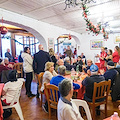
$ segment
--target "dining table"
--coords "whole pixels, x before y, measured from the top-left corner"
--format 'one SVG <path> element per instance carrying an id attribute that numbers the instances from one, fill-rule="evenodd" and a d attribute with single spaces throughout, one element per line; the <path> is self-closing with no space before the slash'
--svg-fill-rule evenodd
<path id="1" fill-rule="evenodd" d="M 3 110 L 1 100 L 0 101 L 0 120 L 3 120 Z M 2 92 L 4 85 L 2 82 L 0 85 L 0 98 L 2 94 Z"/>
<path id="2" fill-rule="evenodd" d="M 84 97 L 85 90 L 85 86 L 82 85 L 82 81 L 89 75 L 86 74 L 82 74 L 84 75 L 80 75 L 79 78 L 80 79 L 74 80 L 73 81 L 73 82 L 80 85 L 80 88 L 78 90 L 74 90 L 76 93 L 77 91 L 77 99 L 83 99 Z M 63 77 L 68 78 L 72 79 L 71 78 L 71 75 L 66 75 Z"/>

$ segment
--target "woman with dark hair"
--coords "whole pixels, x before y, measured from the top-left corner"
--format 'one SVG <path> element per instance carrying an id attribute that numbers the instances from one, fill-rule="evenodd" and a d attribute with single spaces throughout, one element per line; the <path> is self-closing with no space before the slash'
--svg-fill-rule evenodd
<path id="1" fill-rule="evenodd" d="M 117 46 L 115 46 L 114 51 L 113 55 L 112 53 L 113 58 L 113 62 L 115 63 L 115 66 L 119 60 L 120 56 L 120 48 Z"/>
<path id="2" fill-rule="evenodd" d="M 29 47 L 25 47 L 24 50 L 24 51 L 21 56 L 23 59 L 23 67 L 24 71 L 26 74 L 25 89 L 26 87 L 26 94 L 28 97 L 32 97 L 36 95 L 32 94 L 31 89 L 31 84 L 33 76 L 33 70 L 32 63 L 33 65 L 33 60 L 30 54 L 30 48 Z"/>
<path id="3" fill-rule="evenodd" d="M 108 62 L 113 60 L 112 54 L 112 50 L 110 48 L 107 53 L 107 55 L 104 59 L 105 61 L 105 65 L 106 67 Z"/>
<path id="4" fill-rule="evenodd" d="M 10 70 L 8 74 L 8 81 L 10 81 L 6 83 L 3 89 L 2 94 L 3 95 L 1 99 L 2 100 L 2 104 L 5 105 L 9 105 L 12 101 L 18 88 L 21 87 L 22 87 L 24 80 L 23 78 L 18 78 L 18 80 L 16 76 L 18 75 L 16 75 L 17 71 L 15 70 Z M 16 100 L 15 102 L 17 102 Z"/>
<path id="5" fill-rule="evenodd" d="M 82 66 L 83 64 L 81 56 L 78 56 L 77 58 L 77 62 L 72 64 L 76 66 L 76 71 L 78 71 L 82 72 Z"/>

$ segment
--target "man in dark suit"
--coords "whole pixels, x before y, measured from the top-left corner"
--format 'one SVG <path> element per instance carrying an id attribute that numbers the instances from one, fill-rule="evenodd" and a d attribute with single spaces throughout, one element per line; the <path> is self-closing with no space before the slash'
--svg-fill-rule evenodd
<path id="1" fill-rule="evenodd" d="M 38 74 L 42 72 L 44 72 L 45 64 L 45 63 L 49 61 L 50 63 L 51 61 L 51 59 L 48 52 L 43 51 L 43 45 L 40 44 L 38 47 L 39 49 L 39 53 L 38 51 L 35 55 L 34 53 L 33 65 L 33 69 L 36 74 Z M 39 97 L 38 88 L 37 90 L 37 97 Z"/>

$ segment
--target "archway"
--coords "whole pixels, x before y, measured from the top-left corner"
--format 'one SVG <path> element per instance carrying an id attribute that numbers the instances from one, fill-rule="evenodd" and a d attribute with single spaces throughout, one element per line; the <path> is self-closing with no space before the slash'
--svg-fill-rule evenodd
<path id="1" fill-rule="evenodd" d="M 44 50 L 47 50 L 47 45 L 45 40 L 43 36 L 38 32 L 34 29 L 30 27 L 17 23 L 5 20 L 4 19 L 4 23 L 16 26 L 17 27 L 23 28 L 24 29 L 28 31 L 34 35 L 44 47 Z M 0 20 L 1 23 L 3 21 L 1 20 Z"/>
<path id="2" fill-rule="evenodd" d="M 58 37 L 57 39 L 57 42 L 55 46 L 56 48 L 55 48 L 55 51 L 62 53 L 62 51 L 60 49 L 63 48 L 63 45 L 64 45 L 65 49 L 67 45 L 73 46 L 72 47 L 77 48 L 78 52 L 80 50 L 80 41 L 79 38 L 76 36 L 75 35 L 71 35 L 71 34 L 64 34 Z M 67 44 L 65 44 L 64 42 L 67 42 Z M 61 37 L 62 41 L 61 40 L 59 40 Z M 66 40 L 66 37 L 68 40 Z M 60 44 L 63 43 L 63 45 Z M 70 38 L 69 38 L 70 37 Z M 64 40 L 63 39 L 64 39 Z M 74 44 L 74 45 L 73 44 Z M 73 49 L 73 48 L 72 49 Z M 73 51 L 73 50 L 72 51 Z"/>

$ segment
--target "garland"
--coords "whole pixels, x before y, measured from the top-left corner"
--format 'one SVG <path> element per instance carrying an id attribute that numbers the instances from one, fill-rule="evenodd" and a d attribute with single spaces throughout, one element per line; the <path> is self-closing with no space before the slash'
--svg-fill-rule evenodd
<path id="1" fill-rule="evenodd" d="M 103 34 L 104 39 L 108 40 L 106 39 L 108 39 L 108 34 L 105 30 L 104 27 L 101 27 L 101 23 L 99 23 L 101 22 L 97 23 L 97 26 L 93 25 L 93 24 L 90 20 L 89 18 L 88 20 L 89 11 L 85 4 L 82 4 L 83 13 L 82 17 L 83 16 L 85 21 L 86 21 L 87 28 L 86 31 L 89 31 L 95 33 L 96 37 L 101 31 Z"/>
<path id="2" fill-rule="evenodd" d="M 58 37 L 57 40 L 60 38 L 64 38 L 64 40 L 54 45 L 58 45 L 62 43 L 66 40 L 67 37 L 69 41 L 70 40 L 72 39 L 72 38 L 70 34 L 68 35 L 63 35 Z"/>
<path id="3" fill-rule="evenodd" d="M 13 40 L 21 45 L 27 46 L 32 45 L 38 44 L 39 42 L 31 44 L 24 44 L 20 42 L 15 39 L 10 37 L 11 36 L 3 36 L 0 38 L 4 38 Z"/>

